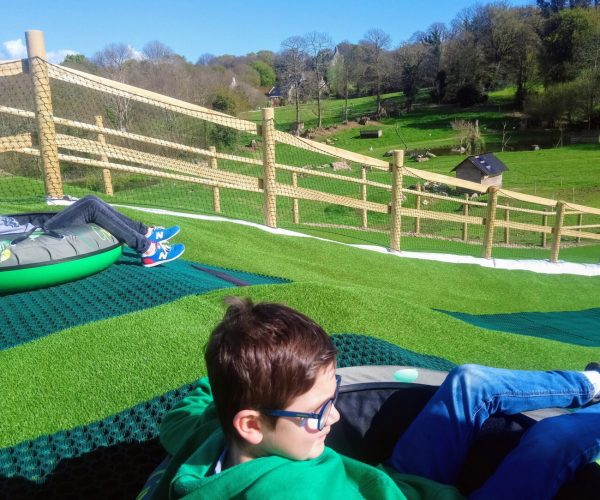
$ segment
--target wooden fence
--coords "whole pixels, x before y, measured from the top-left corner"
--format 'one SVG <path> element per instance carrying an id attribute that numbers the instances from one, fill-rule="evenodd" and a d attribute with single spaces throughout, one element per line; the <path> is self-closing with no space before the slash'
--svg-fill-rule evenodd
<path id="1" fill-rule="evenodd" d="M 348 207 L 360 212 L 361 224 L 354 229 L 377 230 L 369 227 L 369 213 L 389 214 L 389 249 L 400 251 L 402 236 L 433 237 L 424 231 L 423 221 L 439 221 L 456 226 L 460 231 L 460 242 L 474 242 L 470 235 L 474 226 L 482 235 L 479 243 L 483 258 L 491 258 L 494 245 L 511 245 L 514 231 L 538 234 L 539 246 L 546 247 L 551 235 L 550 261 L 557 262 L 562 241 L 566 236 L 579 243 L 583 240 L 596 243 L 600 241 L 600 223 L 584 224 L 584 216 L 595 221 L 600 214 L 600 209 L 530 195 L 494 187 L 485 190 L 479 184 L 409 167 L 404 164 L 404 151 L 394 151 L 391 163 L 275 130 L 273 107 L 263 109 L 261 125 L 128 85 L 46 62 L 42 32 L 27 32 L 28 59 L 0 64 L 0 78 L 30 73 L 34 95 L 35 112 L 0 104 L 0 114 L 35 121 L 37 133 L 23 133 L 0 137 L 0 153 L 13 152 L 40 157 L 43 168 L 46 192 L 51 197 L 63 197 L 61 162 L 101 169 L 105 194 L 113 195 L 111 172 L 126 172 L 208 186 L 213 189 L 213 208 L 216 213 L 222 213 L 221 192 L 230 189 L 262 194 L 263 200 L 263 219 L 266 226 L 277 227 L 277 206 L 279 197 L 291 199 L 294 225 L 302 220 L 299 199 Z M 52 106 L 51 79 L 125 98 L 257 136 L 262 139 L 262 160 L 217 151 L 215 147 L 204 149 L 104 126 L 100 115 L 91 124 L 55 116 Z M 276 144 L 283 144 L 307 151 L 341 159 L 361 165 L 360 178 L 278 163 Z M 300 187 L 298 177 L 312 176 L 357 185 L 358 198 Z M 136 144 L 155 146 L 204 158 L 202 163 L 172 158 L 138 149 L 110 144 L 111 138 L 126 139 Z M 256 177 L 220 169 L 219 160 L 251 165 L 261 172 Z M 56 126 L 95 134 L 94 140 L 56 132 Z M 384 203 L 369 200 L 369 189 L 389 191 L 389 200 Z M 453 190 L 456 196 L 426 190 L 427 184 L 442 185 Z M 457 210 L 435 210 L 425 206 L 442 202 L 456 203 Z M 386 173 L 387 182 L 368 180 L 370 170 Z M 288 184 L 277 180 L 277 171 L 288 172 L 292 181 Z M 577 224 L 564 225 L 565 216 L 577 215 Z M 412 220 L 411 231 L 403 231 L 403 217 Z M 485 202 L 474 199 L 464 192 L 488 196 Z M 540 223 L 522 222 L 523 217 L 537 217 Z M 417 180 L 415 185 L 405 185 L 408 178 Z M 496 229 L 502 230 L 501 239 L 496 236 Z"/>

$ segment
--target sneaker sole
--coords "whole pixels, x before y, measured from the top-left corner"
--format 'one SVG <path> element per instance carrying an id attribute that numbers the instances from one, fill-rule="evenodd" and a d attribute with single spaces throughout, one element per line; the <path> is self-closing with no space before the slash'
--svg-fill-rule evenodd
<path id="1" fill-rule="evenodd" d="M 159 261 L 149 264 L 142 264 L 143 267 L 149 268 L 154 267 L 171 262 L 181 257 L 185 251 L 185 248 L 180 254 L 174 257 L 165 260 Z"/>

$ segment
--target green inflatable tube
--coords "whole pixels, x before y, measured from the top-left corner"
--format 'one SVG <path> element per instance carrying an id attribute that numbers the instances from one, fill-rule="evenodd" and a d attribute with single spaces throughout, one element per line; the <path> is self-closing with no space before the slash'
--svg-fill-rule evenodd
<path id="1" fill-rule="evenodd" d="M 0 295 L 47 287 L 79 279 L 104 270 L 118 260 L 122 253 L 122 244 L 105 230 L 94 224 L 86 224 L 58 230 L 60 238 L 40 231 L 34 233 L 22 241 L 18 241 L 18 234 L 0 236 Z"/>

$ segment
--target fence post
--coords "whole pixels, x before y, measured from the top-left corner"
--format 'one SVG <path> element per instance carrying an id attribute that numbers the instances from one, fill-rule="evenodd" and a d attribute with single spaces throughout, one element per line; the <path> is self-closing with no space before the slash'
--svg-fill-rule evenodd
<path id="1" fill-rule="evenodd" d="M 508 225 L 506 225 L 504 229 L 504 241 L 505 245 L 510 243 L 510 230 Z M 508 208 L 505 210 L 504 219 L 507 224 L 510 222 L 510 209 Z M 509 208 L 509 200 L 506 200 L 505 204 Z"/>
<path id="2" fill-rule="evenodd" d="M 274 128 L 274 108 L 271 107 L 262 109 L 262 119 L 263 155 L 263 186 L 264 194 L 263 209 L 265 225 L 273 228 L 277 227 L 276 198 L 276 194 L 275 190 L 276 186 L 275 151 Z"/>
<path id="3" fill-rule="evenodd" d="M 462 233 L 462 240 L 466 242 L 467 240 L 468 242 L 468 222 L 464 222 L 463 224 Z M 469 206 L 466 202 L 463 205 L 463 215 L 468 217 L 469 213 Z M 464 198 L 465 196 L 465 201 L 469 201 L 469 194 L 465 192 Z"/>
<path id="4" fill-rule="evenodd" d="M 103 169 L 102 174 L 105 192 L 108 196 L 112 196 L 114 193 L 113 189 L 111 173 L 110 169 Z M 97 138 L 102 147 L 106 145 L 106 141 L 105 137 L 103 133 L 98 133 Z M 101 115 L 96 115 L 95 118 L 96 126 L 102 128 L 103 128 L 103 120 Z M 101 161 L 109 163 L 107 162 L 109 161 L 108 157 L 103 150 L 100 155 Z"/>
<path id="5" fill-rule="evenodd" d="M 367 179 L 367 166 L 363 165 L 361 168 L 361 179 L 363 182 L 360 187 L 361 193 L 361 198 L 363 201 L 367 201 L 367 186 L 365 183 Z M 366 229 L 368 226 L 368 212 L 365 207 L 362 211 L 362 228 Z"/>
<path id="6" fill-rule="evenodd" d="M 546 248 L 547 244 L 547 233 L 543 231 L 541 238 L 541 246 Z M 548 223 L 548 215 L 544 214 L 542 217 L 542 225 L 547 227 Z M 547 211 L 547 208 L 544 208 L 544 211 Z"/>
<path id="7" fill-rule="evenodd" d="M 221 213 L 220 195 L 220 191 L 219 187 L 214 186 L 213 189 L 213 207 L 215 213 Z M 210 160 L 209 159 L 210 168 L 216 170 L 218 169 L 218 164 L 216 156 L 216 146 L 210 146 L 209 149 L 211 153 Z"/>
<path id="8" fill-rule="evenodd" d="M 402 168 L 404 160 L 404 150 L 394 150 L 393 155 L 393 162 L 391 165 L 392 180 L 391 213 L 390 242 L 390 248 L 396 251 L 400 251 L 401 229 L 401 213 L 402 195 L 403 173 Z"/>
<path id="9" fill-rule="evenodd" d="M 492 250 L 494 235 L 498 194 L 498 188 L 493 186 L 488 189 L 488 201 L 484 232 L 483 245 L 483 258 L 490 259 L 492 254 Z"/>
<path id="10" fill-rule="evenodd" d="M 581 227 L 583 224 L 583 213 L 579 213 L 581 214 L 578 214 L 578 226 L 579 226 L 578 230 L 581 231 Z M 577 237 L 576 239 L 576 243 L 579 244 L 581 241 L 581 237 Z"/>
<path id="11" fill-rule="evenodd" d="M 415 219 L 414 231 L 416 235 L 420 234 L 421 227 L 420 222 L 420 218 L 417 213 Z M 421 211 L 421 195 L 417 194 L 415 200 L 415 210 L 419 211 L 420 209 Z M 422 187 L 420 183 L 416 183 L 416 189 L 419 193 L 422 191 Z"/>
<path id="12" fill-rule="evenodd" d="M 299 221 L 299 202 L 298 198 L 293 198 L 293 223 L 298 225 Z M 292 186 L 297 188 L 298 184 L 297 174 L 296 172 L 292 172 Z"/>
<path id="13" fill-rule="evenodd" d="M 562 227 L 564 221 L 565 203 L 560 200 L 557 204 L 557 209 L 555 223 L 553 230 L 553 237 L 551 249 L 551 262 L 556 263 L 558 259 L 560 248 Z"/>
<path id="14" fill-rule="evenodd" d="M 50 84 L 46 62 L 46 55 L 43 31 L 31 30 L 25 32 L 29 64 L 29 71 L 32 79 L 36 120 L 39 139 L 40 152 L 45 178 L 46 195 L 55 198 L 63 198 L 62 182 L 58 154 L 58 150 L 55 127 L 53 119 L 53 113 Z"/>

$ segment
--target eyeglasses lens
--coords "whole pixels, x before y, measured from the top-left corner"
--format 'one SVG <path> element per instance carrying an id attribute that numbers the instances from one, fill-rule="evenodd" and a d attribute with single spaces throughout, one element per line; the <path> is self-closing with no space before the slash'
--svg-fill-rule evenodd
<path id="1" fill-rule="evenodd" d="M 327 402 L 322 412 L 321 417 L 318 422 L 318 430 L 322 430 L 326 425 L 328 421 L 333 405 L 333 401 L 331 400 Z"/>

